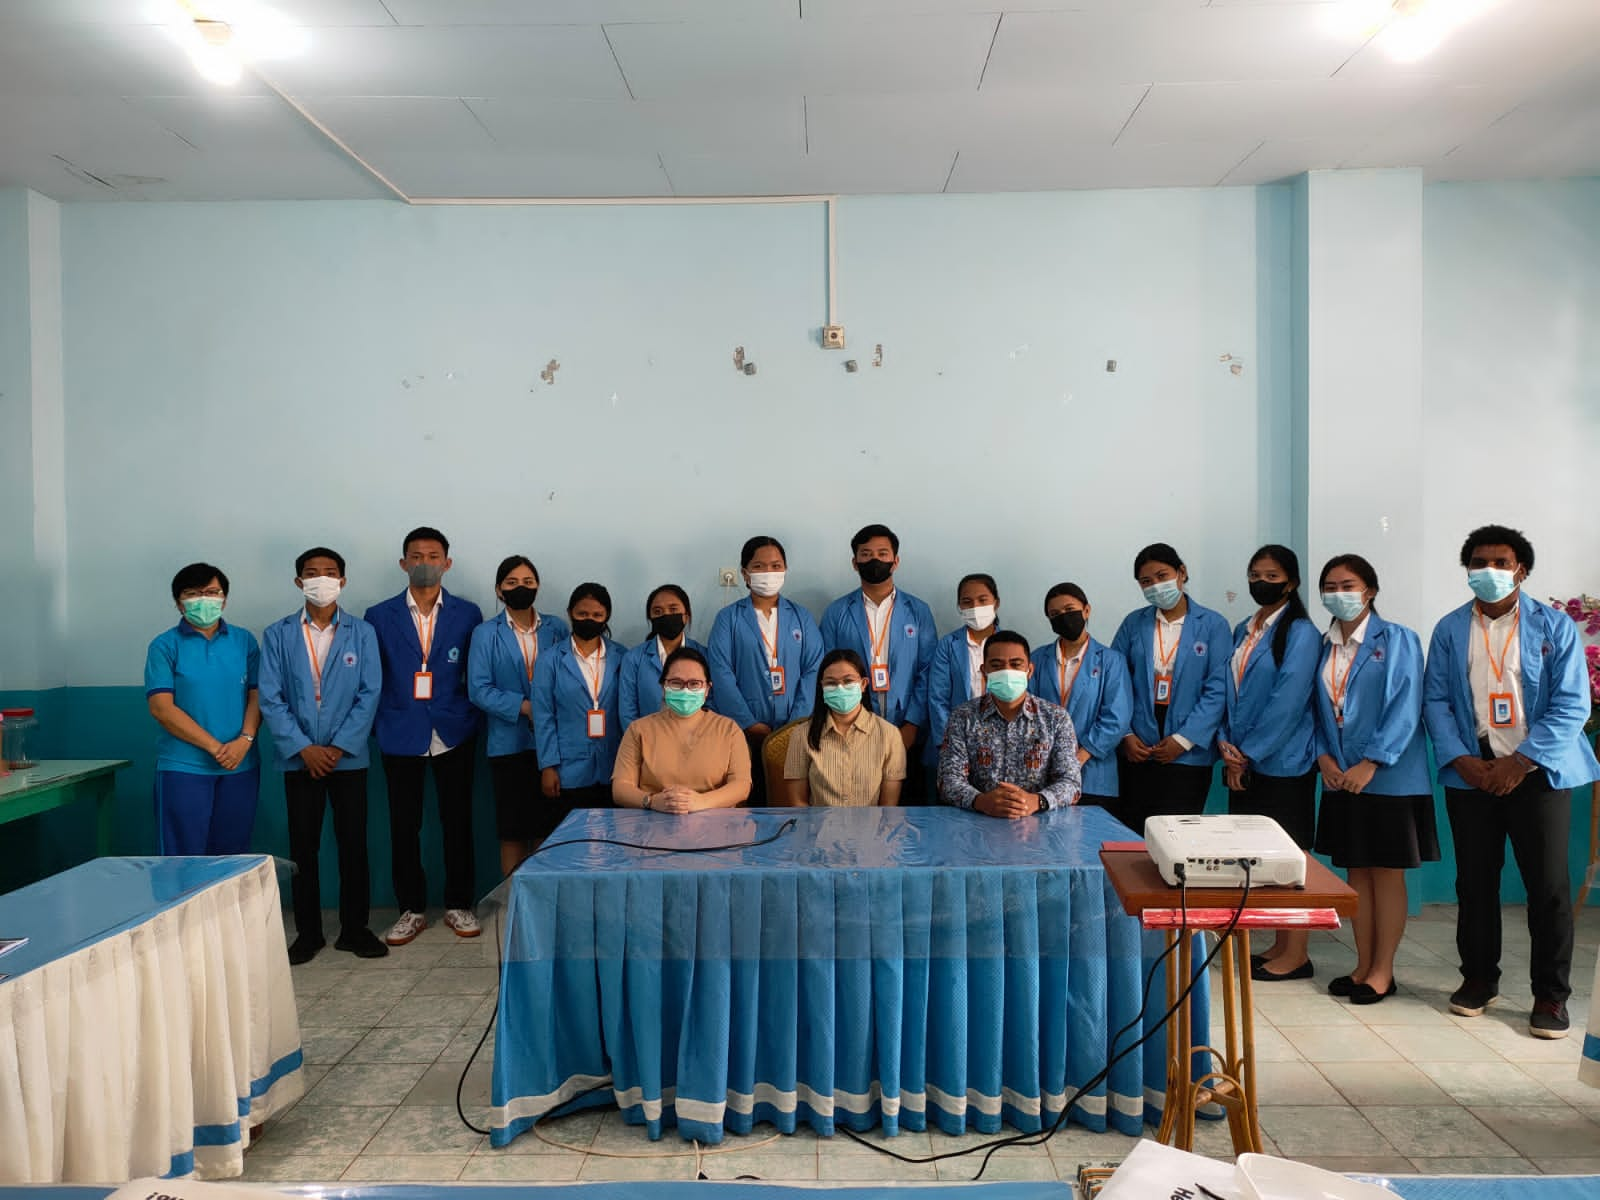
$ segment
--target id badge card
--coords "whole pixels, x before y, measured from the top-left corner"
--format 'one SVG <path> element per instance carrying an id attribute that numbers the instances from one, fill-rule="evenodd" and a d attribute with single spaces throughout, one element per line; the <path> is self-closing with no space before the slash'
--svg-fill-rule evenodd
<path id="1" fill-rule="evenodd" d="M 432 701 L 432 673 L 426 670 L 415 672 L 414 678 L 413 699 L 419 701 Z"/>
<path id="2" fill-rule="evenodd" d="M 1490 727 L 1503 729 L 1512 727 L 1515 723 L 1515 705 L 1513 693 L 1489 693 Z"/>
<path id="3" fill-rule="evenodd" d="M 888 692 L 890 688 L 888 664 L 874 664 L 871 669 L 871 687 L 874 692 Z"/>
<path id="4" fill-rule="evenodd" d="M 586 731 L 589 739 L 602 739 L 606 737 L 606 712 L 602 709 L 589 709 L 586 716 Z"/>
<path id="5" fill-rule="evenodd" d="M 785 669 L 780 666 L 773 666 L 768 669 L 772 695 L 785 695 L 786 688 Z"/>
<path id="6" fill-rule="evenodd" d="M 1168 674 L 1157 674 L 1155 678 L 1154 704 L 1165 705 L 1170 703 L 1172 683 L 1172 676 Z"/>

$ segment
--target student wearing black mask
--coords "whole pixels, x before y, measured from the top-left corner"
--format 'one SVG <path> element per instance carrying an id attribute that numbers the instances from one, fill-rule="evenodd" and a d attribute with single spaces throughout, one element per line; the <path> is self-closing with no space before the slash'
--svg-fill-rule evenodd
<path id="1" fill-rule="evenodd" d="M 1124 656 L 1090 637 L 1087 627 L 1092 610 L 1085 591 L 1075 583 L 1061 582 L 1048 589 L 1044 603 L 1044 612 L 1056 637 L 1032 652 L 1033 672 L 1028 689 L 1037 696 L 1066 708 L 1076 732 L 1083 791 L 1076 803 L 1112 808 L 1118 795 L 1117 746 L 1130 729 L 1133 693 Z"/>
<path id="2" fill-rule="evenodd" d="M 646 616 L 651 632 L 649 638 L 626 653 L 622 664 L 619 708 L 621 727 L 624 732 L 636 720 L 663 708 L 662 669 L 669 655 L 685 646 L 705 656 L 707 648 L 687 635 L 692 619 L 692 608 L 687 591 L 675 584 L 663 584 L 651 592 L 646 603 Z M 704 708 L 716 712 L 714 698 L 708 698 Z"/>
<path id="3" fill-rule="evenodd" d="M 608 636 L 612 604 L 608 589 L 597 583 L 585 582 L 573 590 L 566 611 L 572 635 L 540 656 L 534 672 L 531 709 L 540 773 L 540 789 L 556 823 L 573 807 L 611 807 L 611 777 L 621 737 L 619 705 L 622 664 L 627 650 Z"/>
<path id="4" fill-rule="evenodd" d="M 1218 743 L 1231 814 L 1261 814 L 1274 819 L 1304 850 L 1312 847 L 1315 829 L 1316 759 L 1312 702 L 1322 653 L 1321 634 L 1309 619 L 1300 594 L 1300 568 L 1297 555 L 1288 547 L 1273 544 L 1260 547 L 1247 566 L 1247 586 L 1258 611 L 1235 627 L 1223 718 Z M 1315 970 L 1308 956 L 1308 931 L 1280 929 L 1272 946 L 1252 964 L 1254 980 L 1265 982 L 1310 978 Z"/>
<path id="5" fill-rule="evenodd" d="M 502 873 L 508 875 L 538 847 L 554 828 L 555 807 L 540 802 L 539 773 L 531 715 L 532 681 L 540 653 L 570 635 L 566 624 L 558 617 L 542 615 L 534 608 L 540 582 L 537 570 L 529 558 L 515 554 L 503 560 L 497 569 L 495 591 L 505 609 L 481 624 L 469 650 L 468 697 L 486 716 L 488 757 L 494 791 Z"/>

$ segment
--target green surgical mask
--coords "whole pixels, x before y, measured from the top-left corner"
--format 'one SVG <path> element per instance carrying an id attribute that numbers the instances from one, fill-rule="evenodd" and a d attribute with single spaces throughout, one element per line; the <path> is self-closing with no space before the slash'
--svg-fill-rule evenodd
<path id="1" fill-rule="evenodd" d="M 1009 703 L 1016 700 L 1026 693 L 1028 676 L 1025 671 L 1005 669 L 990 672 L 987 677 L 986 688 L 989 694 L 1001 701 Z"/>
<path id="2" fill-rule="evenodd" d="M 182 601 L 182 608 L 185 618 L 196 628 L 207 628 L 217 623 L 221 616 L 224 605 L 224 599 L 202 596 Z"/>
<path id="3" fill-rule="evenodd" d="M 860 683 L 845 685 L 830 685 L 822 688 L 823 703 L 832 711 L 841 714 L 852 712 L 860 705 L 863 689 Z"/>
<path id="4" fill-rule="evenodd" d="M 694 691 L 681 689 L 664 688 L 664 703 L 672 711 L 682 716 L 692 715 L 700 710 L 706 702 L 707 694 L 705 690 Z"/>

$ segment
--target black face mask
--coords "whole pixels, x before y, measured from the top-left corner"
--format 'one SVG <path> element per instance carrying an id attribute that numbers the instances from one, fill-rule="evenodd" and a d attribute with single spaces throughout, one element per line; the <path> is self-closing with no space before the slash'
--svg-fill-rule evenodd
<path id="1" fill-rule="evenodd" d="M 1261 580 L 1249 582 L 1248 589 L 1252 600 L 1259 606 L 1263 607 L 1277 603 L 1287 593 L 1289 585 L 1285 582 L 1272 582 Z"/>
<path id="2" fill-rule="evenodd" d="M 858 562 L 856 566 L 860 579 L 864 584 L 873 585 L 880 584 L 888 580 L 893 572 L 893 564 L 886 560 L 872 559 L 864 562 Z"/>
<path id="3" fill-rule="evenodd" d="M 660 615 L 650 618 L 650 627 L 653 635 L 660 639 L 670 641 L 679 637 L 686 627 L 687 619 L 684 614 L 673 613 Z"/>
<path id="4" fill-rule="evenodd" d="M 1075 642 L 1083 633 L 1086 623 L 1084 613 L 1080 610 L 1064 610 L 1050 619 L 1051 628 L 1059 636 L 1070 642 Z"/>
<path id="5" fill-rule="evenodd" d="M 572 619 L 571 624 L 571 630 L 573 637 L 585 640 L 591 640 L 601 637 L 606 627 L 606 621 L 587 619 Z"/>
<path id="6" fill-rule="evenodd" d="M 538 589 L 534 587 L 518 586 L 502 590 L 502 599 L 508 609 L 519 611 L 525 611 L 534 605 Z"/>

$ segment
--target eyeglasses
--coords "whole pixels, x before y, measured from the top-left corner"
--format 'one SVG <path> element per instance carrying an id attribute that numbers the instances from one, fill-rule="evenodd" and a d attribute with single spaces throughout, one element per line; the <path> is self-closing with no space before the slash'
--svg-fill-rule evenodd
<path id="1" fill-rule="evenodd" d="M 708 685 L 707 681 L 703 679 L 692 679 L 668 678 L 663 680 L 663 685 L 669 689 L 693 692 L 704 691 Z"/>
<path id="2" fill-rule="evenodd" d="M 203 590 L 186 589 L 180 593 L 180 600 L 185 600 L 198 598 L 221 599 L 225 598 L 225 593 L 219 588 L 211 588 Z"/>

